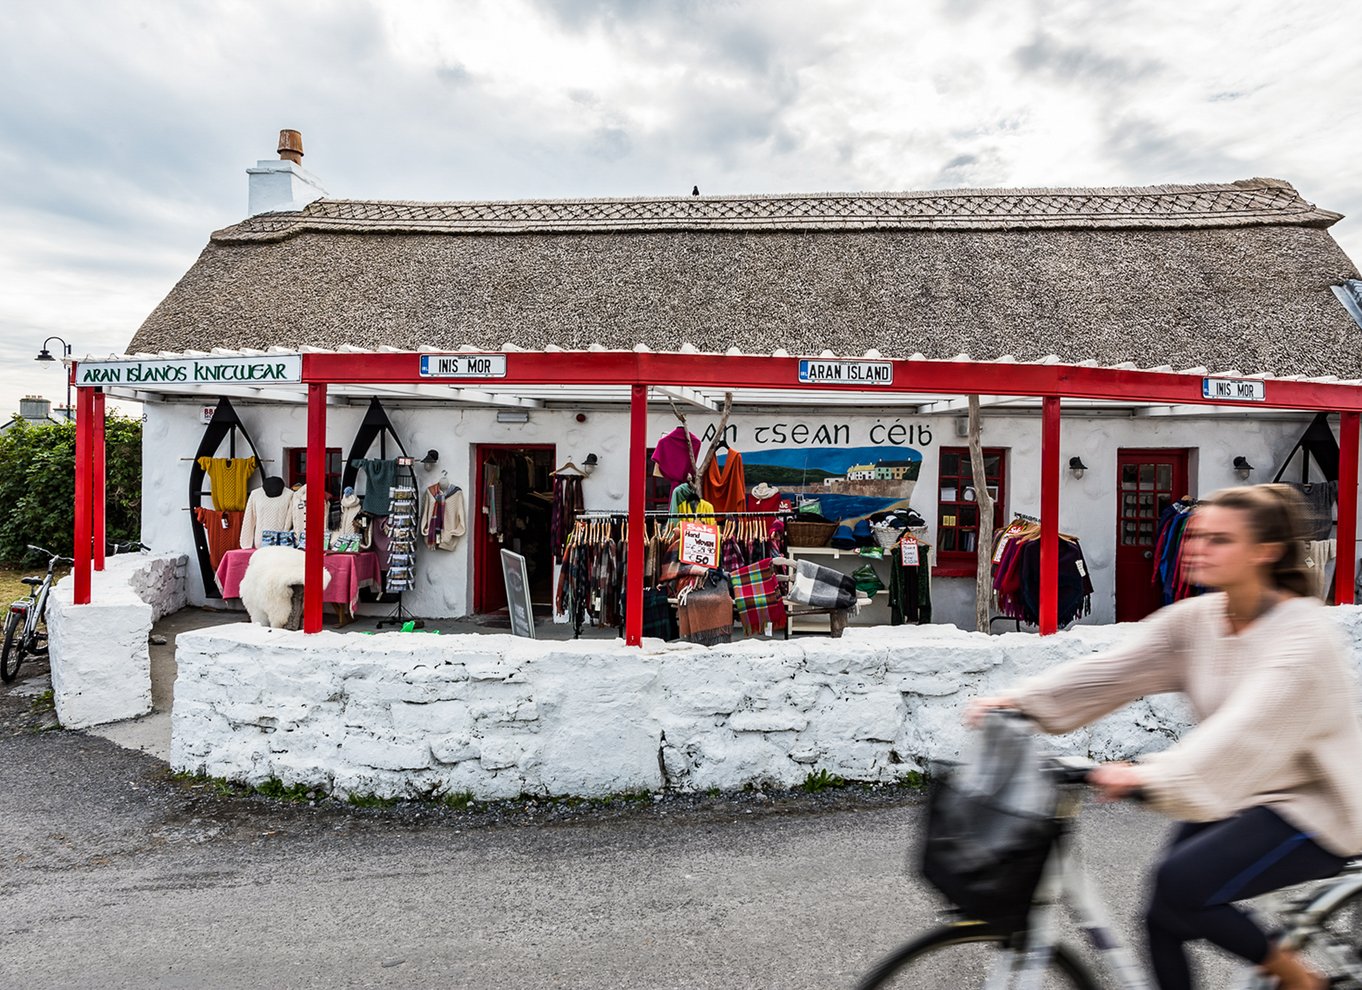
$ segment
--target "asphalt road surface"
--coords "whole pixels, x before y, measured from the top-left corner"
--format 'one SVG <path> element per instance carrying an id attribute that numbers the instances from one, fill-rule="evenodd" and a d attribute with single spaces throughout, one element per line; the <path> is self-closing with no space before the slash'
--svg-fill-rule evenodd
<path id="1" fill-rule="evenodd" d="M 581 810 L 543 802 L 478 812 L 423 808 L 354 809 L 323 801 L 318 807 L 216 793 L 213 787 L 173 779 L 162 763 L 82 733 L 44 730 L 24 700 L 0 698 L 0 988 L 432 988 L 847 988 L 884 952 L 934 921 L 938 903 L 905 868 L 920 814 L 920 796 L 894 790 L 672 798 Z M 1127 929 L 1138 913 L 1140 868 L 1156 851 L 1165 824 L 1135 807 L 1092 807 L 1084 815 L 1082 837 L 1089 867 Z"/>

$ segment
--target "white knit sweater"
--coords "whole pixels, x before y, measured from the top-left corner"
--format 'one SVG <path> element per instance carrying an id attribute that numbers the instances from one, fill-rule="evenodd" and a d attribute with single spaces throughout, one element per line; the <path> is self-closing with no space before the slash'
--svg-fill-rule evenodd
<path id="1" fill-rule="evenodd" d="M 248 497 L 242 520 L 240 546 L 244 549 L 261 547 L 263 531 L 267 530 L 288 531 L 292 529 L 292 502 L 294 493 L 286 489 L 279 495 L 273 498 L 269 497 L 262 488 L 255 488 Z"/>
<path id="2" fill-rule="evenodd" d="M 1263 804 L 1340 856 L 1362 852 L 1362 729 L 1359 725 L 1355 677 L 1348 648 L 1317 598 L 1291 598 L 1279 603 L 1236 635 L 1229 630 L 1225 595 L 1216 593 L 1170 605 L 1141 623 L 1126 645 L 1107 653 L 1072 661 L 1026 682 L 1010 696 L 1049 733 L 1064 733 L 1090 722 L 1143 695 L 1177 691 L 1187 695 L 1200 723 L 1169 749 L 1142 759 L 1153 806 L 1179 820 L 1218 821 Z"/>

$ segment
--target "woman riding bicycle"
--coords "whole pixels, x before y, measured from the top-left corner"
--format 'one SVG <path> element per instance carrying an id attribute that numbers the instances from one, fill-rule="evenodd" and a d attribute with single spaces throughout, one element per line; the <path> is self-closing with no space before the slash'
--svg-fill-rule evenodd
<path id="1" fill-rule="evenodd" d="M 1362 847 L 1362 740 L 1350 654 L 1311 588 L 1302 542 L 1305 504 L 1288 485 L 1264 485 L 1223 490 L 1196 508 L 1188 525 L 1183 556 L 1189 581 L 1218 591 L 1166 607 L 1145 620 L 1127 645 L 1113 651 L 1066 663 L 997 697 L 975 699 L 970 706 L 971 722 L 991 708 L 1019 709 L 1050 734 L 1073 731 L 1144 695 L 1176 691 L 1186 694 L 1200 723 L 1175 745 L 1136 763 L 1107 763 L 1094 771 L 1089 781 L 1109 800 L 1140 792 L 1154 808 L 1180 821 L 1155 871 L 1146 922 L 1151 963 L 1161 990 L 1192 987 L 1184 943 L 1204 939 L 1261 967 L 1287 990 L 1315 990 L 1328 984 L 1231 902 L 1338 873 Z"/>

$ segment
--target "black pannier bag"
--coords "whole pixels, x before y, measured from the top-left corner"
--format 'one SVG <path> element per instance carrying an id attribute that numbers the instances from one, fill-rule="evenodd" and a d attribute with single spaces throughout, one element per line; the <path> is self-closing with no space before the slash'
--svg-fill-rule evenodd
<path id="1" fill-rule="evenodd" d="M 1062 825 L 1056 814 L 1058 790 L 1054 774 L 1045 768 L 1046 751 L 1030 722 L 1014 714 L 987 715 L 982 728 L 972 736 L 973 750 L 963 762 L 933 776 L 927 810 L 927 824 L 922 855 L 922 876 L 964 913 L 1010 933 L 1024 930 L 1031 900 Z"/>

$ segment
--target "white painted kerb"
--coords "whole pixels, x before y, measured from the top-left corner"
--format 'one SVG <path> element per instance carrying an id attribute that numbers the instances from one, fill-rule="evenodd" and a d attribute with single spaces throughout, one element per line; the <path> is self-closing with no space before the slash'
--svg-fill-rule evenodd
<path id="1" fill-rule="evenodd" d="M 188 560 L 183 554 L 118 554 L 107 558 L 105 571 L 92 573 L 91 604 L 74 606 L 74 576 L 68 575 L 53 588 L 47 610 L 51 672 L 57 716 L 64 728 L 82 728 L 139 716 L 151 711 L 151 680 L 148 641 L 153 622 L 185 606 L 185 578 Z"/>
<path id="2" fill-rule="evenodd" d="M 844 638 L 742 643 L 710 648 L 648 640 L 642 650 L 604 642 L 548 643 L 503 636 L 349 635 L 327 632 L 310 636 L 242 624 L 184 633 L 178 639 L 171 761 L 174 768 L 256 783 L 272 778 L 345 792 L 393 796 L 470 792 L 480 800 L 532 794 L 592 796 L 630 790 L 733 788 L 756 782 L 792 787 L 819 770 L 861 781 L 892 781 L 930 760 L 957 757 L 963 737 L 961 710 L 968 699 L 1074 656 L 1105 648 L 1129 633 L 1131 626 L 1084 627 L 1051 637 L 1011 634 L 993 637 L 936 626 L 848 630 Z M 1148 699 L 1061 741 L 1063 746 L 1101 758 L 1129 757 L 1163 748 L 1187 727 L 1187 716 L 1177 698 Z M 1330 609 L 1354 641 L 1362 627 L 1362 608 Z"/>

